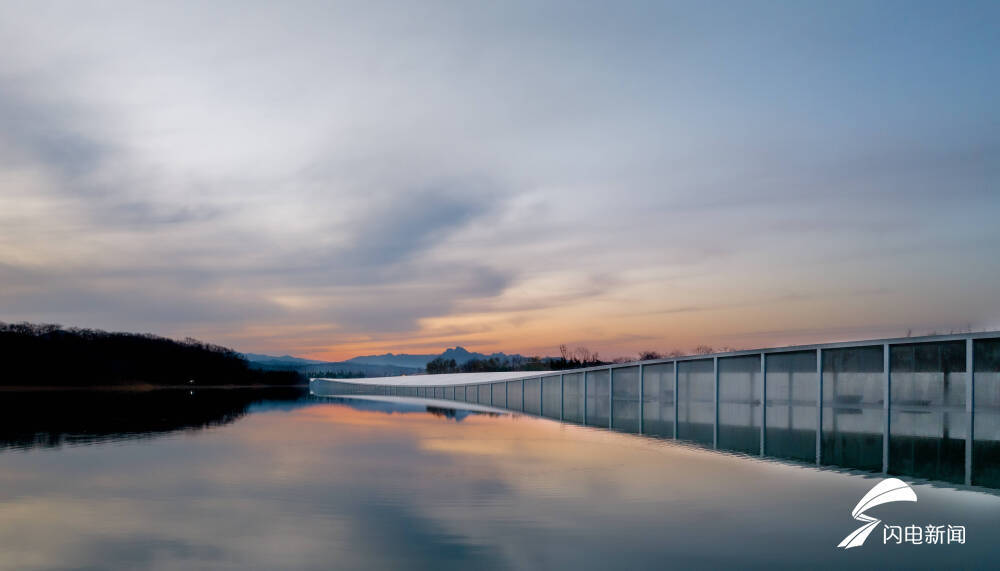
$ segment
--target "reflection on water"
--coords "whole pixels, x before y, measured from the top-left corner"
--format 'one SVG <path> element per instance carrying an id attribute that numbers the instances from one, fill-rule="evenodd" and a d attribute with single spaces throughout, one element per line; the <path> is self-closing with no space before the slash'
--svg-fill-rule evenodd
<path id="1" fill-rule="evenodd" d="M 2 420 L 5 451 L 0 452 L 0 569 L 101 568 L 226 569 L 433 568 L 642 568 L 795 567 L 991 567 L 1000 531 L 1000 497 L 977 491 L 914 485 L 919 502 L 881 506 L 872 512 L 887 523 L 960 524 L 968 528 L 967 544 L 947 546 L 884 545 L 878 532 L 861 548 L 843 552 L 834 546 L 859 524 L 849 516 L 857 500 L 881 478 L 731 456 L 671 442 L 522 416 L 477 413 L 459 402 L 330 399 L 218 391 L 197 404 L 200 394 L 101 395 L 4 394 L 5 412 L 16 414 L 18 421 Z M 632 397 L 629 391 L 590 404 L 616 424 L 614 404 Z M 543 394 L 536 399 L 543 415 L 547 404 Z"/>
<path id="2" fill-rule="evenodd" d="M 623 365 L 564 374 L 540 373 L 539 377 L 454 386 L 427 386 L 395 383 L 383 384 L 313 379 L 311 389 L 315 394 L 416 396 L 470 402 L 589 426 L 687 441 L 718 449 L 825 465 L 1000 489 L 1000 338 L 922 341 L 699 358 L 644 365 Z M 434 375 L 421 380 L 434 383 Z"/>
<path id="3" fill-rule="evenodd" d="M 118 390 L 96 391 L 60 391 L 0 392 L 0 449 L 13 448 L 51 447 L 66 444 L 84 444 L 150 437 L 182 430 L 200 429 L 232 422 L 248 412 L 248 408 L 256 404 L 271 406 L 299 401 L 305 394 L 300 388 L 267 388 L 263 389 L 219 389 L 128 391 Z"/>

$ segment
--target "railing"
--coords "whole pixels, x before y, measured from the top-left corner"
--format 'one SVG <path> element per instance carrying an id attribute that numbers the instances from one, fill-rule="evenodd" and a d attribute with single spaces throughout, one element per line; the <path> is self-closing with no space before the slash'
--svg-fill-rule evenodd
<path id="1" fill-rule="evenodd" d="M 344 381 L 313 379 L 319 394 L 375 394 L 420 397 L 473 403 L 580 424 L 659 437 L 687 440 L 720 449 L 959 483 L 1000 487 L 1000 332 L 990 332 L 788 347 L 671 358 L 552 372 L 541 372 L 485 382 L 453 384 L 447 374 Z"/>

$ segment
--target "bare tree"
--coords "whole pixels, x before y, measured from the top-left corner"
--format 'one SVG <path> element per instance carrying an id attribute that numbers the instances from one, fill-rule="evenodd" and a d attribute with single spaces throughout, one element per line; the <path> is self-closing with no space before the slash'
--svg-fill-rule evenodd
<path id="1" fill-rule="evenodd" d="M 568 348 L 566 344 L 561 344 L 559 347 L 560 354 L 563 360 L 568 361 L 572 360 L 572 354 Z"/>

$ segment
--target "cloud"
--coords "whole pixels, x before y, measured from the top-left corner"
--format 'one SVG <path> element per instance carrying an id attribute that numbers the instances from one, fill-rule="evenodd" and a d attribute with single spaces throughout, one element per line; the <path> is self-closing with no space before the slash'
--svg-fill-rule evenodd
<path id="1" fill-rule="evenodd" d="M 0 73 L 4 84 L 0 89 L 0 148 L 4 150 L 0 163 L 10 165 L 28 161 L 37 161 L 68 178 L 83 175 L 95 169 L 112 151 L 110 144 L 87 134 L 81 119 L 86 112 L 73 104 L 48 100 L 42 87 L 33 85 L 25 78 Z"/>
<path id="2" fill-rule="evenodd" d="M 142 9 L 114 1 L 100 8 L 71 5 L 48 11 L 11 4 L 0 7 L 0 241 L 0 317 L 152 331 L 179 336 L 204 333 L 245 351 L 290 351 L 377 339 L 425 344 L 438 331 L 466 331 L 483 342 L 512 339 L 503 350 L 544 351 L 546 346 L 523 346 L 527 326 L 565 343 L 658 336 L 671 339 L 679 327 L 701 343 L 730 334 L 747 310 L 766 306 L 791 329 L 804 329 L 837 303 L 860 330 L 908 320 L 900 314 L 875 316 L 851 291 L 888 288 L 886 305 L 912 305 L 913 321 L 925 323 L 951 313 L 958 322 L 994 317 L 987 290 L 1000 273 L 988 245 L 998 242 L 997 123 L 995 58 L 994 7 L 970 7 L 915 18 L 888 34 L 891 7 L 816 10 L 772 3 L 719 14 L 696 3 L 609 6 L 573 3 L 390 8 L 369 3 L 199 5 L 182 2 Z M 589 317 L 601 325 L 537 324 L 552 310 Z M 788 291 L 821 293 L 790 309 L 772 299 Z M 703 312 L 668 309 L 715 308 L 712 323 L 695 332 L 689 318 Z M 977 280 L 948 280 L 965 267 L 975 267 Z M 629 320 L 667 307 L 655 323 Z"/>
<path id="3" fill-rule="evenodd" d="M 370 207 L 355 226 L 355 235 L 352 248 L 338 257 L 338 262 L 363 267 L 370 265 L 378 266 L 400 262 L 432 246 L 444 238 L 448 233 L 469 223 L 481 216 L 494 205 L 462 188 L 435 188 L 408 190 L 391 194 L 386 204 Z"/>

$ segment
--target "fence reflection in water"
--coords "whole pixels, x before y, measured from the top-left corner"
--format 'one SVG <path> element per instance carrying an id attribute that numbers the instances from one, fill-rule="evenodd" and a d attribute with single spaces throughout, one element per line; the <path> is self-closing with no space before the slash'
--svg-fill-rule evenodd
<path id="1" fill-rule="evenodd" d="M 574 423 L 663 438 L 681 439 L 720 449 L 935 480 L 1000 488 L 1000 333 L 995 332 L 746 351 L 621 364 L 577 370 L 538 373 L 480 383 L 435 384 L 436 376 L 400 377 L 352 382 L 314 378 L 315 394 L 377 394 L 442 399 L 493 407 Z"/>

